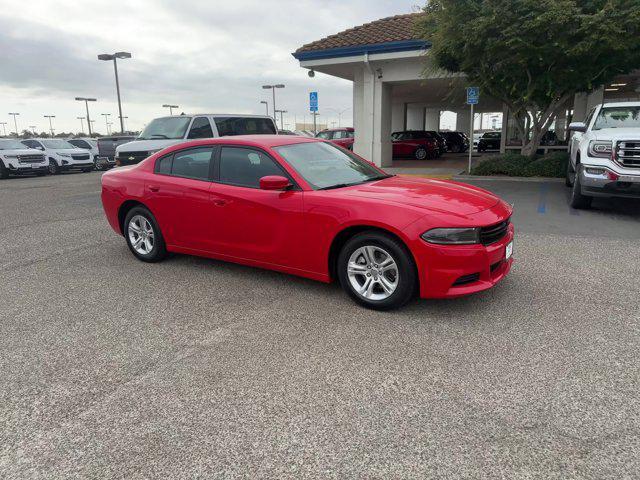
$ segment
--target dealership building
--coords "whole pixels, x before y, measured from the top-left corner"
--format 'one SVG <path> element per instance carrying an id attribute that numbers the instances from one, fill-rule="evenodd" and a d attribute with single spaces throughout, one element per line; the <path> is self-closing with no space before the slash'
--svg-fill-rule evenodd
<path id="1" fill-rule="evenodd" d="M 419 12 L 385 18 L 343 31 L 300 47 L 293 55 L 304 68 L 353 81 L 353 121 L 356 132 L 353 150 L 381 166 L 392 166 L 391 132 L 403 130 L 439 130 L 441 112 L 450 111 L 456 113 L 456 130 L 468 133 L 471 121 L 469 107 L 466 103 L 466 88 L 468 84 L 464 75 L 450 73 L 433 67 L 430 61 L 430 43 L 418 37 L 414 27 Z M 604 101 L 640 100 L 640 95 L 637 90 L 640 80 L 640 72 L 620 77 L 610 85 L 604 86 L 590 93 L 580 93 L 567 103 L 565 110 L 558 116 L 553 127 L 556 139 L 555 144 L 543 146 L 545 150 L 566 149 L 568 122 L 583 120 L 592 107 Z M 474 107 L 477 114 L 502 112 L 502 130 L 501 151 L 517 150 L 521 147 L 522 141 L 507 108 L 501 101 L 481 93 L 479 104 Z"/>

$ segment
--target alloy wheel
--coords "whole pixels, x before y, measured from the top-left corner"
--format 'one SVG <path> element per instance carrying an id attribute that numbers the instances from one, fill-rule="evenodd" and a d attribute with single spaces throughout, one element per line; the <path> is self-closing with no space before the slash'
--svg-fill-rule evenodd
<path id="1" fill-rule="evenodd" d="M 371 245 L 366 245 L 355 250 L 351 255 L 347 264 L 347 273 L 349 281 L 354 290 L 362 297 L 368 300 L 380 301 L 388 298 L 394 293 L 398 286 L 399 278 L 399 272 L 397 264 L 393 257 L 385 250 L 379 247 Z"/>
<path id="2" fill-rule="evenodd" d="M 128 230 L 129 240 L 133 249 L 139 254 L 144 255 L 150 254 L 154 246 L 154 238 L 155 234 L 152 225 L 148 219 L 141 215 L 136 215 L 129 221 Z"/>

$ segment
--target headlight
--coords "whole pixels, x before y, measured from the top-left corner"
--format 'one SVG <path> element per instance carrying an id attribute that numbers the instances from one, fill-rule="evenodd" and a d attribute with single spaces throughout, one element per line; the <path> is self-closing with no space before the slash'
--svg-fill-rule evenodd
<path id="1" fill-rule="evenodd" d="M 612 141 L 608 141 L 592 140 L 589 145 L 589 155 L 595 157 L 610 158 L 612 153 Z"/>
<path id="2" fill-rule="evenodd" d="M 475 244 L 479 243 L 479 228 L 436 228 L 423 233 L 422 238 L 426 241 L 435 244 L 443 244 L 460 245 Z"/>
<path id="3" fill-rule="evenodd" d="M 71 157 L 71 154 L 63 153 L 59 153 L 57 154 L 61 157 Z"/>

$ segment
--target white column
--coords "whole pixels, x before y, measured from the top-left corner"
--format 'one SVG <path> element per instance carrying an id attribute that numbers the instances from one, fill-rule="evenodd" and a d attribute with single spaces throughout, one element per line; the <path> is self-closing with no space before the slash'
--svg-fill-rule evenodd
<path id="1" fill-rule="evenodd" d="M 405 102 L 393 102 L 392 105 L 392 114 L 391 112 L 392 120 L 391 119 L 392 128 L 391 126 L 393 132 L 400 131 L 404 130 L 405 120 Z"/>
<path id="2" fill-rule="evenodd" d="M 431 131 L 439 131 L 440 127 L 440 110 L 432 108 L 427 108 L 425 112 L 424 130 Z"/>
<path id="3" fill-rule="evenodd" d="M 371 124 L 366 121 L 368 117 L 365 106 L 364 93 L 364 70 L 362 68 L 354 70 L 353 93 L 353 120 L 355 133 L 354 146 L 353 148 L 355 153 L 369 159 L 371 155 L 370 147 L 372 143 L 371 134 Z"/>
<path id="4" fill-rule="evenodd" d="M 407 104 L 407 117 L 406 130 L 422 130 L 424 123 L 424 107 L 420 105 L 416 104 Z"/>

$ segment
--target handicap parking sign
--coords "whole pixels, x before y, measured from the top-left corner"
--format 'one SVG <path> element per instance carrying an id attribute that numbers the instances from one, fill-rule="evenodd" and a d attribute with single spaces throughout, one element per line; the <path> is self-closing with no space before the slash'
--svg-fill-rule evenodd
<path id="1" fill-rule="evenodd" d="M 479 93 L 479 87 L 467 87 L 466 91 L 467 93 L 467 99 L 466 103 L 470 105 L 473 105 L 478 104 L 480 91 Z"/>
<path id="2" fill-rule="evenodd" d="M 309 99 L 310 97 L 310 111 L 313 112 L 317 112 L 318 110 L 318 93 L 316 92 L 310 92 Z"/>

